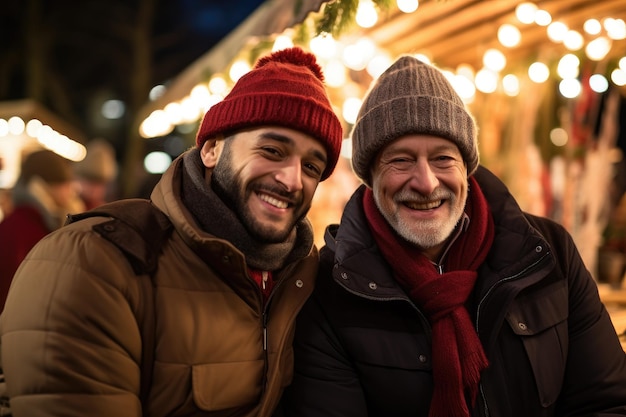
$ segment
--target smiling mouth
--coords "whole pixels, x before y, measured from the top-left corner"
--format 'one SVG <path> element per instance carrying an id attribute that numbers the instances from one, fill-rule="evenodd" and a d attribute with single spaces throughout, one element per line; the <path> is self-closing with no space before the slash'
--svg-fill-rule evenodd
<path id="1" fill-rule="evenodd" d="M 411 202 L 404 202 L 403 204 L 407 207 L 414 210 L 427 210 L 434 209 L 439 207 L 443 204 L 443 200 L 435 200 L 437 201 L 423 202 L 425 203 Z"/>
<path id="2" fill-rule="evenodd" d="M 258 197 L 263 201 L 277 208 L 281 209 L 285 209 L 289 207 L 289 203 L 285 201 L 277 199 L 277 198 L 270 196 L 266 194 L 258 194 Z"/>

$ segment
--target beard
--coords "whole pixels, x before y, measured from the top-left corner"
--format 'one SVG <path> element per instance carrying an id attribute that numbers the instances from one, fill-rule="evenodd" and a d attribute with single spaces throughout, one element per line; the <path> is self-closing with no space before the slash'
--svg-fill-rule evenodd
<path id="1" fill-rule="evenodd" d="M 465 202 L 458 204 L 459 197 L 451 191 L 447 189 L 440 189 L 427 198 L 410 192 L 402 192 L 393 197 L 395 205 L 401 205 L 403 201 L 430 201 L 439 199 L 443 199 L 447 200 L 451 208 L 450 216 L 442 220 L 437 219 L 417 221 L 410 221 L 397 213 L 386 209 L 382 202 L 382 196 L 374 190 L 374 200 L 380 212 L 386 220 L 399 235 L 407 241 L 423 249 L 429 249 L 441 244 L 449 238 L 457 226 L 464 212 Z"/>
<path id="2" fill-rule="evenodd" d="M 233 157 L 229 140 L 226 140 L 221 156 L 213 170 L 211 177 L 211 186 L 214 191 L 235 214 L 249 234 L 257 241 L 268 244 L 281 243 L 287 240 L 293 231 L 297 223 L 303 219 L 310 208 L 310 204 L 305 206 L 301 204 L 302 198 L 286 192 L 278 186 L 271 184 L 265 184 L 260 181 L 253 181 L 244 187 L 241 177 L 237 175 L 233 165 Z M 255 218 L 246 203 L 252 194 L 264 190 L 282 196 L 292 201 L 300 202 L 295 205 L 294 218 L 286 227 L 282 228 L 266 224 Z"/>

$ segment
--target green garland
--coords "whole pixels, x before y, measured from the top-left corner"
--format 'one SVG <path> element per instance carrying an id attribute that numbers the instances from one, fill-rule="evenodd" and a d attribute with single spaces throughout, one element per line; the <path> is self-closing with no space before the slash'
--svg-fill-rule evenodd
<path id="1" fill-rule="evenodd" d="M 355 22 L 355 18 L 359 2 L 359 0 L 332 0 L 324 6 L 322 15 L 316 23 L 316 36 L 325 33 L 330 34 L 336 38 L 352 26 Z M 393 0 L 371 0 L 382 12 L 388 10 L 391 6 Z"/>

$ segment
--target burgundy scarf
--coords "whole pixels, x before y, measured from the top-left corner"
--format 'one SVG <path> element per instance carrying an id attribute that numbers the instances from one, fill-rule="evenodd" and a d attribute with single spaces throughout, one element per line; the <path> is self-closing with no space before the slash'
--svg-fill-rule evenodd
<path id="1" fill-rule="evenodd" d="M 445 264 L 448 272 L 439 275 L 431 261 L 414 246 L 398 236 L 384 218 L 376 206 L 371 189 L 366 190 L 363 200 L 365 213 L 378 246 L 384 257 L 394 270 L 394 277 L 407 292 L 410 297 L 427 315 L 432 326 L 432 342 L 434 390 L 429 413 L 429 417 L 466 417 L 470 415 L 466 398 L 474 405 L 481 371 L 489 365 L 477 334 L 473 327 L 468 311 L 464 305 L 474 286 L 477 276 L 476 270 L 484 260 L 492 244 L 494 235 L 494 224 L 486 201 L 475 178 L 469 177 L 469 195 L 466 211 L 470 219 L 469 228 L 458 237 L 449 250 Z"/>

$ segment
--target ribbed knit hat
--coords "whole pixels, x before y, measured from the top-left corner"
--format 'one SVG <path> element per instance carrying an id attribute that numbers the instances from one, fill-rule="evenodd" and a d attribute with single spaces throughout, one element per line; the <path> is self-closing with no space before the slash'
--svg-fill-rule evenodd
<path id="1" fill-rule="evenodd" d="M 472 174 L 478 166 L 477 127 L 473 118 L 466 109 L 464 104 L 442 72 L 430 65 L 424 63 L 413 57 L 403 56 L 390 66 L 371 87 L 364 100 L 352 132 L 352 166 L 357 176 L 366 184 L 371 186 L 370 170 L 372 162 L 382 148 L 399 137 L 409 134 L 429 134 L 450 140 L 458 146 L 467 166 L 468 176 Z"/>
<path id="2" fill-rule="evenodd" d="M 49 184 L 57 184 L 67 182 L 74 179 L 71 163 L 70 161 L 50 150 L 37 150 L 27 155 L 23 160 L 20 169 L 20 176 L 18 180 L 23 183 L 27 183 L 32 178 L 36 176 L 40 178 Z"/>
<path id="3" fill-rule="evenodd" d="M 238 80 L 224 100 L 212 106 L 205 115 L 196 138 L 197 147 L 202 147 L 206 140 L 218 134 L 229 134 L 238 130 L 263 125 L 277 125 L 305 132 L 320 141 L 326 147 L 328 160 L 326 168 L 321 179 L 325 179 L 332 173 L 339 157 L 343 136 L 342 125 L 333 110 L 323 83 L 324 77 L 314 55 L 296 47 L 279 51 L 260 59 L 252 70 Z"/>

